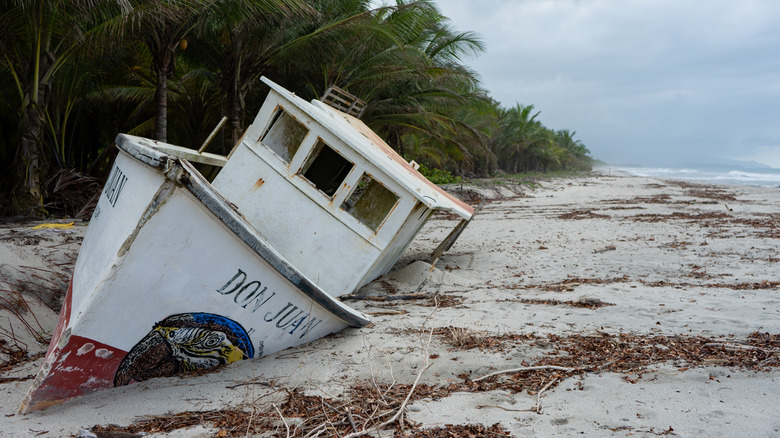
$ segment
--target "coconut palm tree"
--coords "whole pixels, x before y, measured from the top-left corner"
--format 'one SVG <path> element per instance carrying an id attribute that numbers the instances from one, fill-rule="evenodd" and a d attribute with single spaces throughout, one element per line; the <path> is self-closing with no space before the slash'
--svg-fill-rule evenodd
<path id="1" fill-rule="evenodd" d="M 432 2 L 426 1 L 406 2 L 398 1 L 393 7 L 382 7 L 362 14 L 350 22 L 356 25 L 337 35 L 344 40 L 329 48 L 321 64 L 321 74 L 310 76 L 321 79 L 319 87 L 334 83 L 365 100 L 368 104 L 364 117 L 365 122 L 383 136 L 390 145 L 403 154 L 407 154 L 406 140 L 415 152 L 425 151 L 428 158 L 436 165 L 444 165 L 443 160 L 469 164 L 472 156 L 471 146 L 478 143 L 468 125 L 463 118 L 466 114 L 458 111 L 483 101 L 484 96 L 477 87 L 478 83 L 475 74 L 459 63 L 462 57 L 481 52 L 485 47 L 473 33 L 454 31 Z M 319 37 L 326 32 L 313 32 Z M 316 88 L 316 84 L 310 83 L 308 88 Z"/>
<path id="2" fill-rule="evenodd" d="M 546 135 L 544 128 L 536 119 L 539 115 L 540 111 L 534 112 L 534 105 L 524 106 L 518 103 L 516 106 L 504 111 L 500 118 L 500 127 L 494 143 L 494 148 L 500 167 L 513 173 L 528 169 L 530 159 L 536 147 L 536 150 L 545 139 Z"/>
<path id="3" fill-rule="evenodd" d="M 177 50 L 186 48 L 186 38 L 195 26 L 200 15 L 218 0 L 128 0 L 132 2 L 132 7 L 129 12 L 103 24 L 100 29 L 104 39 L 124 41 L 128 39 L 136 39 L 142 41 L 151 58 L 151 67 L 154 74 L 156 87 L 155 100 L 156 107 L 154 137 L 161 141 L 167 141 L 167 116 L 168 80 L 173 78 L 175 71 Z"/>
<path id="4" fill-rule="evenodd" d="M 5 0 L 0 3 L 0 48 L 2 69 L 11 79 L 11 83 L 16 92 L 16 103 L 14 107 L 19 117 L 17 137 L 18 143 L 14 156 L 15 180 L 12 203 L 17 211 L 33 214 L 43 214 L 43 181 L 46 171 L 44 140 L 47 121 L 53 121 L 48 107 L 55 87 L 67 87 L 69 93 L 78 93 L 85 83 L 72 75 L 64 74 L 81 57 L 85 54 L 83 43 L 91 32 L 107 18 L 127 12 L 127 5 L 124 1 L 96 0 Z M 53 138 L 61 139 L 58 134 L 54 133 Z"/>
<path id="5" fill-rule="evenodd" d="M 294 32 L 301 28 L 300 24 L 308 22 L 317 12 L 302 0 L 233 0 L 218 2 L 202 15 L 188 52 L 189 57 L 213 74 L 212 78 L 220 91 L 222 114 L 227 117 L 231 128 L 232 145 L 238 140 L 243 130 L 243 122 L 246 112 L 245 98 L 258 78 L 270 69 L 271 60 L 281 46 L 297 36 Z"/>
<path id="6" fill-rule="evenodd" d="M 580 169 L 590 169 L 590 162 L 591 160 L 589 156 L 590 152 L 581 141 L 575 139 L 576 131 L 571 131 L 564 129 L 555 132 L 555 140 L 556 144 L 563 148 L 566 153 L 566 159 L 561 163 L 564 169 L 570 166 Z"/>

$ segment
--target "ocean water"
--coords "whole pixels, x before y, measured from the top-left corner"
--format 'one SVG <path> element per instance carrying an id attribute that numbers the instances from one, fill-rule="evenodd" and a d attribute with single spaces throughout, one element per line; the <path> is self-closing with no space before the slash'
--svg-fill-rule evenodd
<path id="1" fill-rule="evenodd" d="M 689 181 L 704 184 L 742 185 L 768 187 L 780 187 L 780 169 L 776 168 L 756 169 L 730 169 L 726 168 L 716 169 L 677 168 L 655 167 L 624 167 L 616 166 L 601 170 L 608 170 L 622 171 L 637 176 L 650 177 L 664 179 Z"/>

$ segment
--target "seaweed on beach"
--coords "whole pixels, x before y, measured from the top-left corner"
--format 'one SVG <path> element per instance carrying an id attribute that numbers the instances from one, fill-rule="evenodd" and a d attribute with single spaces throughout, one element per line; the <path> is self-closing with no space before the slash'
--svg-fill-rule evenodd
<path id="1" fill-rule="evenodd" d="M 692 242 L 688 241 L 671 241 L 673 242 L 669 242 L 660 244 L 661 249 L 662 248 L 677 249 L 684 249 L 692 245 Z"/>
<path id="2" fill-rule="evenodd" d="M 587 209 L 577 209 L 572 211 L 558 215 L 556 219 L 571 220 L 598 219 L 608 219 L 612 218 L 608 215 L 600 214 Z"/>
<path id="3" fill-rule="evenodd" d="M 145 417 L 128 426 L 121 426 L 113 424 L 107 425 L 94 425 L 90 431 L 99 437 L 110 437 L 127 436 L 138 437 L 153 433 L 164 433 L 197 425 L 210 425 L 221 430 L 215 436 L 223 437 L 238 436 L 251 432 L 263 432 L 257 427 L 266 427 L 260 420 L 253 426 L 246 420 L 251 414 L 241 410 L 231 409 L 221 409 L 223 410 L 189 411 L 163 415 Z"/>
<path id="4" fill-rule="evenodd" d="M 553 305 L 561 305 L 578 308 L 596 309 L 608 306 L 614 306 L 615 304 L 602 301 L 595 298 L 583 298 L 577 301 L 569 300 L 564 301 L 552 299 L 538 299 L 522 298 L 524 299 L 508 300 L 504 300 L 502 301 L 518 302 L 526 304 Z"/>
<path id="5" fill-rule="evenodd" d="M 21 346 L 18 342 L 11 343 L 5 339 L 0 339 L 0 358 L 4 358 L 4 360 L 0 361 L 0 373 L 4 373 L 11 370 L 21 364 L 27 362 L 36 360 L 41 357 L 43 353 L 32 355 L 28 354 L 26 346 Z M 22 377 L 0 377 L 0 383 L 4 383 L 9 381 L 24 380 L 28 380 L 34 378 L 34 374 Z"/>
<path id="6" fill-rule="evenodd" d="M 448 395 L 450 391 L 444 388 L 427 385 L 399 385 L 377 384 L 373 382 L 357 382 L 337 399 L 314 395 L 306 395 L 301 388 L 292 389 L 280 388 L 277 392 L 284 391 L 287 396 L 286 400 L 278 405 L 274 404 L 255 405 L 248 409 L 227 409 L 203 411 L 189 411 L 143 418 L 128 426 L 108 425 L 96 425 L 91 429 L 96 435 L 110 433 L 118 434 L 163 433 L 197 425 L 201 425 L 218 429 L 214 437 L 234 437 L 262 433 L 266 436 L 283 437 L 326 436 L 361 436 L 372 430 L 388 430 L 412 432 L 412 436 L 440 436 L 427 434 L 403 414 L 405 406 L 409 401 L 427 397 L 436 398 Z M 454 427 L 452 437 L 488 436 L 484 435 L 469 435 L 468 432 L 484 430 L 478 424 Z M 504 431 L 500 426 L 495 426 L 489 430 Z"/>
<path id="7" fill-rule="evenodd" d="M 619 205 L 640 204 L 667 204 L 671 203 L 671 195 L 667 194 L 657 194 L 659 195 L 637 196 L 632 198 L 624 199 L 614 199 L 604 200 L 600 202 L 603 204 L 615 204 Z"/>
<path id="8" fill-rule="evenodd" d="M 471 438 L 494 437 L 511 437 L 512 435 L 498 423 L 491 426 L 481 425 L 446 425 L 442 427 L 427 429 L 421 429 L 411 432 L 408 436 L 414 438 L 442 438 L 465 437 Z"/>
<path id="9" fill-rule="evenodd" d="M 601 201 L 602 204 L 613 205 L 657 204 L 680 205 L 702 204 L 709 205 L 717 204 L 721 201 L 737 202 L 735 195 L 722 191 L 714 190 L 690 190 L 681 195 L 686 198 L 690 198 L 705 199 L 699 201 L 688 199 L 678 199 L 674 200 L 670 194 L 662 194 L 639 196 L 623 199 L 611 199 Z M 638 206 L 633 208 L 639 208 Z"/>
<path id="10" fill-rule="evenodd" d="M 59 312 L 66 294 L 74 261 L 65 263 L 60 266 L 51 266 L 52 269 L 39 268 L 32 266 L 21 266 L 17 268 L 0 269 L 0 292 L 15 296 L 23 302 L 25 294 L 34 297 L 55 312 Z"/>
<path id="11" fill-rule="evenodd" d="M 634 384 L 645 375 L 657 371 L 651 366 L 661 363 L 672 363 L 680 372 L 701 365 L 716 365 L 748 368 L 759 371 L 780 365 L 780 335 L 755 332 L 742 341 L 705 338 L 700 336 L 657 336 L 597 333 L 592 335 L 546 336 L 512 333 L 495 336 L 473 333 L 469 336 L 453 335 L 463 328 L 445 327 L 434 330 L 433 334 L 443 340 L 457 336 L 466 339 L 463 348 L 485 348 L 486 343 L 504 344 L 501 350 L 527 344 L 545 348 L 547 353 L 533 365 L 523 362 L 521 367 L 478 377 L 465 373 L 460 375 L 461 381 L 449 382 L 442 385 L 379 383 L 373 381 L 357 381 L 336 398 L 305 394 L 301 388 L 276 388 L 272 393 L 286 392 L 286 400 L 278 405 L 271 403 L 257 404 L 241 409 L 230 409 L 182 412 L 144 418 L 128 426 L 96 425 L 91 429 L 97 436 L 128 436 L 119 434 L 161 433 L 198 425 L 217 429 L 215 437 L 233 437 L 261 433 L 267 436 L 302 437 L 319 435 L 349 437 L 362 436 L 373 430 L 386 430 L 414 437 L 460 437 L 509 436 L 502 426 L 458 425 L 425 430 L 405 416 L 405 408 L 409 402 L 422 399 L 439 399 L 457 392 L 479 392 L 499 389 L 517 393 L 523 391 L 537 395 L 537 407 L 521 410 L 540 413 L 539 399 L 544 391 L 573 376 L 607 371 L 625 374 L 624 380 Z"/>
<path id="12" fill-rule="evenodd" d="M 357 300 L 366 300 L 371 302 L 377 307 L 385 308 L 403 305 L 407 302 L 411 302 L 428 307 L 435 307 L 442 308 L 459 306 L 466 298 L 458 295 L 447 294 L 411 293 L 413 294 L 392 294 L 376 296 L 366 295 L 349 295 L 340 297 L 342 301 Z"/>
<path id="13" fill-rule="evenodd" d="M 723 187 L 712 185 L 692 183 L 684 181 L 670 181 L 669 183 L 677 186 L 686 190 L 685 195 L 691 197 L 717 200 L 722 201 L 737 201 L 736 195 L 730 192 L 726 191 Z"/>
<path id="14" fill-rule="evenodd" d="M 616 211 L 621 210 L 643 210 L 646 208 L 638 205 L 627 205 L 625 206 L 614 206 L 606 208 L 606 210 L 612 210 Z"/>
<path id="15" fill-rule="evenodd" d="M 633 281 L 626 274 L 620 277 L 604 278 L 594 278 L 572 277 L 556 282 L 536 284 L 523 284 L 506 286 L 506 289 L 537 289 L 550 292 L 570 292 L 575 290 L 575 287 L 584 284 L 589 284 L 594 285 L 618 283 L 624 283 Z"/>
<path id="16" fill-rule="evenodd" d="M 706 187 L 704 188 L 693 188 L 686 191 L 685 195 L 690 197 L 707 199 L 721 201 L 729 201 L 733 202 L 737 201 L 736 196 L 732 193 L 726 192 L 725 190 L 718 188 Z"/>
<path id="17" fill-rule="evenodd" d="M 725 274 L 715 275 L 707 273 L 707 267 L 698 265 L 691 265 L 691 271 L 686 275 L 691 278 L 702 279 L 710 279 L 725 276 Z"/>
<path id="18" fill-rule="evenodd" d="M 708 225 L 712 225 L 712 222 L 719 223 L 727 222 L 734 219 L 734 217 L 728 214 L 720 212 L 687 213 L 681 212 L 675 212 L 668 214 L 639 214 L 627 217 L 625 218 L 627 219 L 639 222 L 647 222 L 651 223 L 658 222 L 666 222 L 672 220 L 679 220 L 688 221 L 691 223 L 704 222 L 706 221 Z"/>
<path id="19" fill-rule="evenodd" d="M 780 214 L 767 213 L 759 215 L 755 218 L 739 218 L 731 222 L 753 228 L 756 230 L 756 237 L 763 238 L 780 238 Z"/>
<path id="20" fill-rule="evenodd" d="M 577 286 L 585 284 L 597 285 L 601 284 L 624 283 L 636 282 L 648 287 L 671 288 L 697 288 L 741 290 L 768 290 L 780 288 L 780 281 L 765 280 L 750 282 L 736 282 L 732 283 L 722 282 L 703 282 L 699 283 L 687 282 L 679 282 L 664 280 L 657 280 L 633 279 L 625 275 L 620 277 L 604 278 L 589 278 L 573 277 L 557 282 L 544 283 L 514 284 L 503 287 L 508 290 L 523 289 L 535 289 L 550 292 L 573 292 Z M 726 276 L 725 274 L 715 275 L 706 273 L 706 268 L 696 265 L 692 265 L 687 277 L 699 279 L 709 279 Z M 561 302 L 556 304 L 576 305 L 576 303 Z M 508 300 L 522 302 L 522 299 Z"/>
<path id="21" fill-rule="evenodd" d="M 464 374 L 460 376 L 464 381 L 465 389 L 471 391 L 489 391 L 499 389 L 515 392 L 529 391 L 533 393 L 556 384 L 568 377 L 581 374 L 607 371 L 627 374 L 625 380 L 634 384 L 644 373 L 655 371 L 648 367 L 662 363 L 672 363 L 681 372 L 695 366 L 716 365 L 762 370 L 780 365 L 780 335 L 756 332 L 740 343 L 731 338 L 727 341 L 698 336 L 657 336 L 599 333 L 592 335 L 572 335 L 568 336 L 548 335 L 546 339 L 554 350 L 532 365 L 524 362 L 522 367 L 494 373 L 481 377 L 476 377 Z"/>
<path id="22" fill-rule="evenodd" d="M 480 331 L 462 327 L 447 326 L 438 328 L 433 331 L 433 335 L 443 342 L 452 346 L 451 350 L 464 350 L 479 349 L 485 351 L 503 351 L 507 348 L 511 348 L 516 343 L 533 340 L 537 337 L 532 334 L 525 334 L 507 333 L 499 335 L 490 335 L 485 331 Z"/>
<path id="23" fill-rule="evenodd" d="M 664 280 L 654 281 L 638 280 L 643 284 L 647 286 L 654 287 L 690 288 L 718 288 L 736 290 L 768 290 L 780 288 L 780 281 L 771 281 L 765 280 L 754 282 L 724 283 L 725 282 L 709 283 L 672 282 Z"/>

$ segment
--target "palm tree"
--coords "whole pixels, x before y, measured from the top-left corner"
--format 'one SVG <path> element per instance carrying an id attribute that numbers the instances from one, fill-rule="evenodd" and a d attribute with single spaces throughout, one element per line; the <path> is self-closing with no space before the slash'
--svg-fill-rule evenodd
<path id="1" fill-rule="evenodd" d="M 151 58 L 151 65 L 156 84 L 155 101 L 156 106 L 154 136 L 157 140 L 167 141 L 167 133 L 168 80 L 174 78 L 177 50 L 186 48 L 186 38 L 195 26 L 197 20 L 204 11 L 218 0 L 141 0 L 132 2 L 132 9 L 126 14 L 119 16 L 103 25 L 101 30 L 103 37 L 112 40 L 138 39 L 142 41 Z"/>
<path id="2" fill-rule="evenodd" d="M 590 162 L 589 151 L 580 140 L 575 140 L 576 131 L 560 130 L 555 132 L 555 140 L 556 144 L 563 148 L 566 154 L 566 159 L 561 163 L 564 169 L 568 166 L 573 166 L 580 169 L 590 169 Z"/>
<path id="3" fill-rule="evenodd" d="M 16 180 L 12 202 L 15 210 L 38 215 L 43 214 L 43 180 L 46 170 L 44 146 L 44 136 L 47 120 L 52 120 L 48 110 L 54 87 L 61 87 L 62 73 L 84 54 L 82 44 L 89 33 L 108 17 L 126 11 L 124 2 L 104 0 L 7 0 L 0 3 L 0 52 L 2 56 L 3 68 L 11 78 L 18 102 L 14 106 L 19 116 L 18 141 L 14 159 Z M 76 93 L 85 84 L 70 76 L 70 91 Z M 59 138 L 55 132 L 53 138 Z"/>
<path id="4" fill-rule="evenodd" d="M 402 136 L 402 143 L 407 156 L 432 167 L 446 170 L 461 175 L 489 175 L 494 173 L 497 168 L 497 158 L 489 146 L 497 128 L 498 114 L 499 109 L 497 103 L 484 95 L 480 100 L 477 96 L 469 103 L 459 108 L 446 110 L 445 115 L 451 122 L 451 129 L 441 130 L 430 133 L 416 131 Z"/>
<path id="5" fill-rule="evenodd" d="M 539 111 L 533 113 L 534 105 L 525 106 L 518 104 L 514 107 L 504 111 L 501 117 L 499 130 L 495 139 L 494 148 L 499 161 L 499 166 L 513 173 L 517 173 L 520 169 L 527 170 L 529 163 L 529 159 L 532 155 L 532 149 L 539 146 L 544 139 L 545 135 L 542 124 L 535 119 L 540 115 Z"/>
<path id="6" fill-rule="evenodd" d="M 316 12 L 302 0 L 234 0 L 217 2 L 203 14 L 197 28 L 198 32 L 188 53 L 195 61 L 212 72 L 212 77 L 219 90 L 222 102 L 222 114 L 228 117 L 231 128 L 232 145 L 238 140 L 243 130 L 242 124 L 246 110 L 245 97 L 261 74 L 269 69 L 272 57 L 287 40 L 293 38 L 290 34 L 290 29 L 294 29 Z"/>

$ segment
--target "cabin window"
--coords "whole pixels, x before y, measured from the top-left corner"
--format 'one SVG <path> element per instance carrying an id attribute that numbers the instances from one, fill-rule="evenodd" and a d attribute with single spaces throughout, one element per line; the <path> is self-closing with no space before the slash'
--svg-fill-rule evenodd
<path id="1" fill-rule="evenodd" d="M 317 142 L 301 172 L 302 176 L 312 183 L 315 187 L 330 198 L 332 198 L 354 165 L 325 143 L 319 138 Z"/>
<path id="2" fill-rule="evenodd" d="M 262 143 L 271 149 L 287 163 L 289 164 L 292 158 L 308 133 L 308 129 L 300 122 L 281 108 L 278 108 L 274 115 L 270 126 L 261 139 Z"/>
<path id="3" fill-rule="evenodd" d="M 363 174 L 359 182 L 351 194 L 340 207 L 349 213 L 362 223 L 374 231 L 377 231 L 380 226 L 392 210 L 398 200 L 398 196 L 367 174 Z"/>

